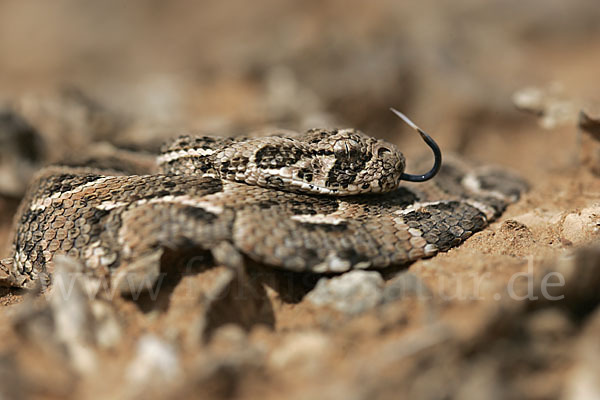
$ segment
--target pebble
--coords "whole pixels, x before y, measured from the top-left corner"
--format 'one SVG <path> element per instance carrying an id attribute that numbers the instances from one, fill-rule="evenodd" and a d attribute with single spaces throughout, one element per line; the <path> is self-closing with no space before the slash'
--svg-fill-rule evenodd
<path id="1" fill-rule="evenodd" d="M 383 296 L 384 281 L 379 273 L 374 271 L 351 271 L 341 276 L 330 278 L 321 278 L 314 289 L 308 294 L 307 299 L 314 304 L 319 306 L 326 305 L 346 314 L 352 315 L 361 313 L 376 306 L 382 302 Z"/>
<path id="2" fill-rule="evenodd" d="M 563 240 L 566 240 L 576 245 L 582 245 L 600 237 L 600 205 L 589 207 L 582 209 L 580 212 L 567 214 L 563 221 L 561 236 Z"/>
<path id="3" fill-rule="evenodd" d="M 179 362 L 179 358 L 174 347 L 151 333 L 143 336 L 139 339 L 134 357 L 128 366 L 126 372 L 128 380 L 131 384 L 142 386 L 156 386 L 162 383 L 167 383 L 175 381 L 181 374 L 182 372 Z"/>
<path id="4" fill-rule="evenodd" d="M 72 365 L 79 371 L 83 373 L 92 373 L 97 367 L 97 358 L 93 349 L 94 341 L 94 323 L 89 300 L 84 288 L 83 278 L 78 272 L 82 267 L 75 259 L 57 255 L 55 259 L 55 271 L 53 275 L 53 282 L 50 300 L 50 304 L 54 319 L 55 335 L 67 348 Z"/>

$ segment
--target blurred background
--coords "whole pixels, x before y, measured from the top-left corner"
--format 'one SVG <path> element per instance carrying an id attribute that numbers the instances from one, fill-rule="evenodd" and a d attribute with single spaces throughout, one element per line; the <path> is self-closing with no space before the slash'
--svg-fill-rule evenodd
<path id="1" fill-rule="evenodd" d="M 469 154 L 476 158 L 528 167 L 531 163 L 522 161 L 540 137 L 524 138 L 518 133 L 535 125 L 516 111 L 510 97 L 522 87 L 558 84 L 568 93 L 588 100 L 598 96 L 594 86 L 600 61 L 600 7 L 591 0 L 492 0 L 484 2 L 475 0 L 402 2 L 389 0 L 362 1 L 346 0 L 288 2 L 274 0 L 248 1 L 129 1 L 107 0 L 9 1 L 0 1 L 0 100 L 73 86 L 111 110 L 152 128 L 135 130 L 135 141 L 159 140 L 188 128 L 218 134 L 237 134 L 273 126 L 296 130 L 325 125 L 352 126 L 403 145 L 408 150 L 421 149 L 419 140 L 388 111 L 388 106 L 399 108 L 437 138 L 445 150 Z"/>

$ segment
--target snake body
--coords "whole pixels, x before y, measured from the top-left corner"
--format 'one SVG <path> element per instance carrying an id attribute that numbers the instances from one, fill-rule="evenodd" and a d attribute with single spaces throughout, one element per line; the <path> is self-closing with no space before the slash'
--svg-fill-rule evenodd
<path id="1" fill-rule="evenodd" d="M 89 273 L 108 278 L 125 292 L 124 275 L 153 280 L 161 269 L 161 258 L 165 251 L 195 248 L 212 251 L 218 260 L 216 249 L 222 245 L 259 263 L 288 270 L 327 273 L 367 268 L 379 269 L 429 257 L 458 245 L 500 215 L 507 205 L 517 199 L 527 186 L 521 179 L 501 169 L 486 167 L 475 168 L 459 160 L 447 160 L 435 180 L 418 184 L 400 183 L 406 159 L 394 145 L 368 136 L 356 130 L 314 129 L 296 137 L 274 136 L 257 138 L 180 137 L 165 146 L 157 160 L 158 169 L 145 175 L 107 173 L 105 169 L 61 166 L 48 167 L 40 172 L 28 191 L 17 215 L 12 257 L 0 262 L 4 282 L 14 286 L 29 287 L 52 272 L 54 256 L 61 254 L 79 259 Z"/>

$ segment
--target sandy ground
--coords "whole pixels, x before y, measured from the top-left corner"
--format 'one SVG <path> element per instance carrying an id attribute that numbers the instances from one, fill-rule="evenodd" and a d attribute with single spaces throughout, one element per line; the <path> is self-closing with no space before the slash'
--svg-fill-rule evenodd
<path id="1" fill-rule="evenodd" d="M 600 399 L 598 288 L 600 284 L 600 212 L 599 143 L 577 128 L 577 112 L 598 106 L 599 25 L 600 7 L 588 1 L 460 1 L 444 4 L 429 1 L 414 3 L 339 1 L 288 3 L 267 0 L 250 7 L 246 2 L 128 2 L 61 2 L 51 5 L 0 1 L 0 98 L 49 135 L 44 152 L 34 164 L 41 166 L 98 141 L 153 150 L 163 139 L 188 130 L 226 135 L 278 128 L 297 130 L 322 125 L 352 126 L 399 144 L 410 161 L 424 152 L 421 142 L 387 110 L 391 105 L 404 111 L 437 139 L 445 152 L 454 152 L 478 162 L 500 164 L 527 178 L 532 189 L 490 226 L 450 252 L 384 273 L 372 305 L 365 293 L 357 313 L 334 304 L 317 306 L 307 294 L 315 287 L 318 277 L 277 273 L 252 265 L 249 282 L 236 282 L 220 267 L 169 276 L 155 299 L 148 293 L 136 299 L 80 300 L 64 305 L 50 296 L 3 288 L 0 293 L 0 393 L 7 398 L 181 398 L 465 398 Z M 77 88 L 98 102 L 116 123 L 99 131 L 91 129 L 93 118 L 77 110 L 66 116 L 62 108 L 47 107 L 64 87 Z M 0 197 L 0 240 L 6 256 L 9 251 L 11 221 L 22 194 L 17 191 Z M 516 109 L 514 94 L 530 86 L 542 90 L 533 114 Z M 66 318 L 60 308 L 74 307 Z M 69 141 L 68 150 L 60 150 L 58 144 Z"/>

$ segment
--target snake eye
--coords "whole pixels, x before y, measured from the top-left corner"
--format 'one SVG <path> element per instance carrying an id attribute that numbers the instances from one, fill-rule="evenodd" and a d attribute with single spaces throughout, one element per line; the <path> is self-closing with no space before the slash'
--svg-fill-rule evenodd
<path id="1" fill-rule="evenodd" d="M 391 153 L 391 150 L 385 147 L 382 147 L 378 149 L 377 153 L 378 157 L 382 157 L 383 155 L 387 153 Z"/>

